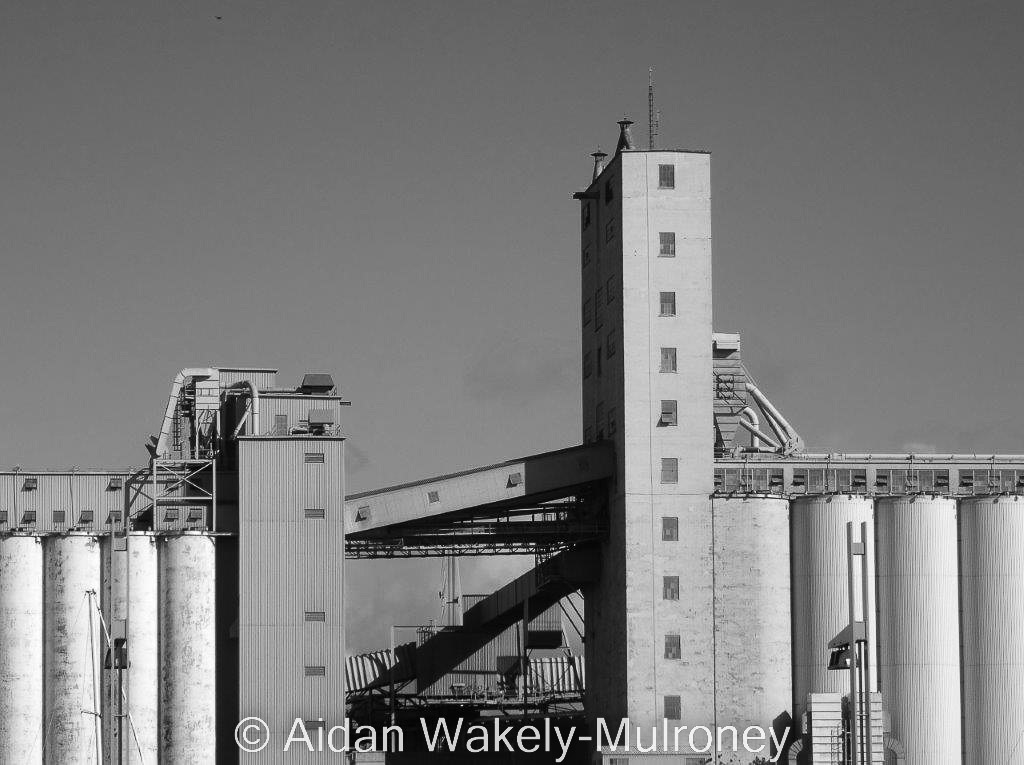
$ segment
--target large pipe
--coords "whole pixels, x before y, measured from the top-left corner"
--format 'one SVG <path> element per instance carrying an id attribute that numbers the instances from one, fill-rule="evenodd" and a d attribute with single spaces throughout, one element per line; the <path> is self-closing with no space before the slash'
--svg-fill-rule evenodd
<path id="1" fill-rule="evenodd" d="M 752 408 L 746 407 L 740 413 L 739 425 L 745 429 L 755 438 L 762 441 L 777 450 L 782 448 L 779 443 L 760 430 L 759 425 L 759 421 L 756 414 Z"/>
<path id="2" fill-rule="evenodd" d="M 252 425 L 250 429 L 250 435 L 260 435 L 260 402 L 258 389 L 255 384 L 248 380 L 243 380 L 236 384 L 242 386 L 247 386 L 250 392 L 251 409 L 250 413 Z M 239 422 L 234 432 L 235 437 L 238 435 L 245 421 L 245 416 L 239 420 Z"/>
<path id="3" fill-rule="evenodd" d="M 193 378 L 210 378 L 217 377 L 219 370 L 212 368 L 185 368 L 178 373 L 172 382 L 172 387 L 161 428 L 155 449 L 155 454 L 158 458 L 167 455 L 167 440 L 172 424 L 179 394 L 186 380 Z"/>
<path id="4" fill-rule="evenodd" d="M 768 416 L 770 420 L 774 419 L 785 433 L 786 439 L 786 448 L 793 451 L 802 445 L 802 440 L 795 430 L 754 383 L 748 381 L 746 384 L 746 389 L 753 397 L 757 403 Z"/>

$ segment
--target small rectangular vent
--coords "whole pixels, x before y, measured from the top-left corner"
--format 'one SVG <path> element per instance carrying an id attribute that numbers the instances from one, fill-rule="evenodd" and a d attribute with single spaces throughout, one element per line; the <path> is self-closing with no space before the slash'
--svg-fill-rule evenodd
<path id="1" fill-rule="evenodd" d="M 304 673 L 306 677 L 322 677 L 326 675 L 326 666 L 305 666 Z"/>
<path id="2" fill-rule="evenodd" d="M 326 514 L 325 509 L 321 508 L 306 508 L 305 511 L 305 518 L 310 519 L 326 519 Z"/>
<path id="3" fill-rule="evenodd" d="M 326 622 L 326 614 L 322 611 L 306 611 L 304 615 L 305 622 Z"/>
<path id="4" fill-rule="evenodd" d="M 323 464 L 325 461 L 324 453 L 320 452 L 307 452 L 304 456 L 305 463 L 310 464 Z"/>
<path id="5" fill-rule="evenodd" d="M 66 521 L 66 512 L 62 510 L 56 510 L 52 512 L 53 524 L 64 524 Z"/>

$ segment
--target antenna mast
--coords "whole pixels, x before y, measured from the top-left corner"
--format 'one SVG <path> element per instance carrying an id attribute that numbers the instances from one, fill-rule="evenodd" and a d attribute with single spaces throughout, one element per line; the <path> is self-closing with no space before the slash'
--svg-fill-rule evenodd
<path id="1" fill-rule="evenodd" d="M 655 140 L 658 130 L 655 108 L 653 77 L 653 67 L 649 67 L 649 74 L 648 100 L 649 112 L 649 150 L 654 150 L 655 146 Z"/>

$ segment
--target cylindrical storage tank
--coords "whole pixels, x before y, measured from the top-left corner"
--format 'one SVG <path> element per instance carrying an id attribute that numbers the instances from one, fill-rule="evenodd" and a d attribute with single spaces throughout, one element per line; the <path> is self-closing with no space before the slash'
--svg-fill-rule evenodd
<path id="1" fill-rule="evenodd" d="M 104 703 L 110 712 L 104 719 L 105 761 L 112 763 L 153 763 L 157 761 L 159 730 L 158 558 L 155 537 L 149 533 L 131 533 L 128 537 L 102 538 L 103 582 L 103 610 L 109 628 L 115 637 L 118 633 L 118 622 L 126 620 L 128 668 L 124 670 L 119 683 L 117 672 L 106 672 L 104 678 Z"/>
<path id="2" fill-rule="evenodd" d="M 775 720 L 791 715 L 793 694 L 790 563 L 790 508 L 788 500 L 776 497 L 713 499 L 715 598 L 715 656 L 717 699 L 716 717 L 741 730 L 753 725 L 768 730 Z"/>
<path id="3" fill-rule="evenodd" d="M 102 753 L 102 734 L 99 715 L 102 703 L 103 643 L 99 611 L 100 575 L 101 571 L 99 542 L 93 535 L 48 536 L 44 541 L 44 658 L 44 759 L 48 763 L 100 762 Z"/>
<path id="4" fill-rule="evenodd" d="M 794 717 L 799 720 L 806 708 L 808 693 L 850 693 L 849 672 L 827 670 L 830 652 L 827 644 L 849 625 L 849 575 L 847 541 L 847 522 L 854 522 L 854 542 L 861 541 L 860 523 L 867 523 L 868 565 L 869 582 L 874 582 L 873 539 L 873 501 L 865 497 L 842 495 L 800 497 L 793 501 L 791 509 L 791 549 L 793 581 Z M 861 559 L 854 558 L 855 619 L 863 620 Z M 869 655 L 869 673 L 871 690 L 877 690 L 876 661 Z M 869 587 L 868 614 L 874 615 L 874 589 Z M 874 644 L 877 626 L 871 618 L 869 639 Z"/>
<path id="5" fill-rule="evenodd" d="M 29 536 L 2 536 L 0 540 L 0 763 L 42 763 L 43 681 L 43 557 L 41 539 Z"/>
<path id="6" fill-rule="evenodd" d="M 963 499 L 960 505 L 962 633 L 965 762 L 970 764 L 1019 762 L 1024 753 L 1021 730 L 1024 725 L 1024 650 L 1021 645 L 1024 632 L 1024 503 L 1017 496 Z"/>
<path id="7" fill-rule="evenodd" d="M 876 504 L 877 551 L 876 556 L 879 623 L 877 652 L 880 684 L 885 707 L 889 713 L 893 732 L 906 749 L 906 765 L 959 765 L 961 759 L 960 660 L 957 546 L 957 508 L 955 499 L 919 496 L 882 498 Z"/>
<path id="8" fill-rule="evenodd" d="M 159 555 L 160 701 L 160 762 L 185 765 L 209 761 L 216 749 L 215 574 L 215 543 L 212 537 L 197 532 L 161 538 Z"/>

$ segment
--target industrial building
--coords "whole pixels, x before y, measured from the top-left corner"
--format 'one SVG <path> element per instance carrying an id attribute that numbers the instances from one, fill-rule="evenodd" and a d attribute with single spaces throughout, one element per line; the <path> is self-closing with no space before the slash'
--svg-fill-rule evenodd
<path id="1" fill-rule="evenodd" d="M 624 119 L 613 155 L 595 152 L 592 177 L 580 192 L 581 349 L 582 389 L 582 434 L 570 448 L 354 495 L 345 492 L 343 400 L 329 374 L 307 374 L 296 388 L 279 388 L 275 369 L 189 368 L 177 374 L 145 469 L 136 471 L 8 472 L 0 480 L 0 763 L 187 763 L 216 762 L 329 762 L 327 755 L 281 752 L 295 717 L 317 729 L 351 716 L 370 725 L 409 724 L 418 717 L 499 718 L 511 727 L 544 716 L 570 726 L 627 718 L 633 726 L 759 726 L 785 737 L 784 749 L 745 756 L 691 749 L 653 752 L 574 751 L 580 763 L 751 763 L 759 756 L 794 763 L 903 763 L 910 765 L 1024 763 L 1024 657 L 1016 639 L 1024 628 L 1024 511 L 1024 455 L 814 454 L 744 366 L 740 335 L 712 331 L 711 157 L 707 152 L 638 148 Z M 346 656 L 343 558 L 535 554 L 537 567 L 490 595 L 462 599 L 458 622 L 359 658 Z M 235 723 L 250 715 L 267 721 L 270 743 L 257 753 L 240 753 L 234 742 Z M 565 650 L 563 609 L 576 609 L 582 594 L 583 661 Z M 394 762 L 430 760 L 422 751 L 387 757 Z"/>

